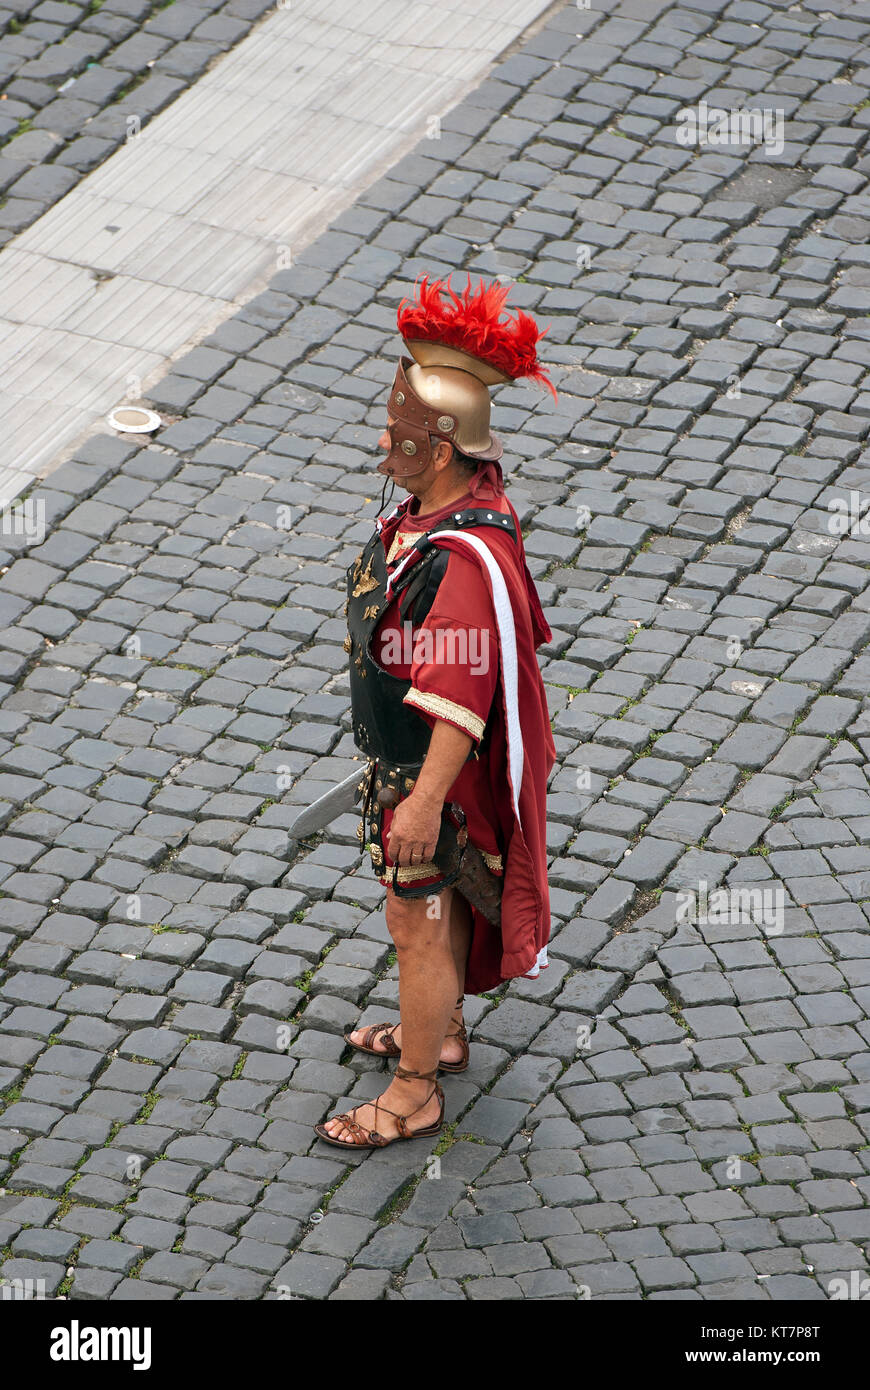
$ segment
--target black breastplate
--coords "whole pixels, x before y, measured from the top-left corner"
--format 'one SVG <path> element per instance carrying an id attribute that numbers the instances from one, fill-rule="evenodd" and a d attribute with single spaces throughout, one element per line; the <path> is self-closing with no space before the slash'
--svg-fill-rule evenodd
<path id="1" fill-rule="evenodd" d="M 377 662 L 371 652 L 372 637 L 388 605 L 386 594 L 388 576 L 383 544 L 377 530 L 347 573 L 349 670 L 353 732 L 358 748 L 369 757 L 386 761 L 405 775 L 416 776 L 426 756 L 431 736 L 430 725 L 403 699 L 412 685 L 409 679 L 396 676 Z M 448 553 L 423 536 L 418 544 L 419 558 L 408 563 L 394 586 L 393 597 L 400 597 L 400 616 L 404 624 L 412 613 L 415 626 L 419 626 L 431 608 L 447 567 Z M 507 531 L 516 537 L 512 516 L 484 509 L 465 509 L 434 525 L 432 531 L 487 526 Z"/>

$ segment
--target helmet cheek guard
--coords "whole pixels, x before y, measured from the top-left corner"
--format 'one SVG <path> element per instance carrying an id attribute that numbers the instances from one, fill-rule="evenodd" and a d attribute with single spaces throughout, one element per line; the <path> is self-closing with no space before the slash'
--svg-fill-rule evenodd
<path id="1" fill-rule="evenodd" d="M 411 423 L 406 419 L 396 419 L 393 424 L 387 426 L 391 442 L 391 448 L 378 469 L 399 481 L 419 475 L 424 471 L 431 461 L 431 445 L 428 431 Z"/>

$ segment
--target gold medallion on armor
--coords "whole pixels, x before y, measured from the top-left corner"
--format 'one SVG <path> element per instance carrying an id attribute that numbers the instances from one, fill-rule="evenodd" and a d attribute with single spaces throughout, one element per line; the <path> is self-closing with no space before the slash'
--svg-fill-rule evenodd
<path id="1" fill-rule="evenodd" d="M 370 558 L 368 564 L 358 577 L 356 569 L 353 577 L 358 579 L 352 592 L 354 598 L 356 598 L 378 587 L 378 580 L 371 574 L 372 558 Z"/>

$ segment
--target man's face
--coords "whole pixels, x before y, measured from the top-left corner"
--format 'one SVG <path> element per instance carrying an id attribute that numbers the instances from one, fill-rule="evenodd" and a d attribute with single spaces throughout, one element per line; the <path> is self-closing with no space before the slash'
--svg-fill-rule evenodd
<path id="1" fill-rule="evenodd" d="M 391 447 L 391 438 L 389 432 L 389 426 L 395 423 L 395 417 L 388 413 L 387 420 L 387 428 L 385 428 L 378 441 L 378 446 L 388 453 Z"/>

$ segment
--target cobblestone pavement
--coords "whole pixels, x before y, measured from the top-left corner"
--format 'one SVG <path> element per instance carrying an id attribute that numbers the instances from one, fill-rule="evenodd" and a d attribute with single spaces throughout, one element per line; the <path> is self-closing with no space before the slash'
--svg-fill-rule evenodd
<path id="1" fill-rule="evenodd" d="M 33 222 L 184 90 L 191 86 L 215 59 L 243 38 L 260 17 L 274 7 L 274 0 L 109 0 L 1 0 L 0 17 L 0 246 Z"/>
<path id="2" fill-rule="evenodd" d="M 566 6 L 271 285 L 173 370 L 152 397 L 173 418 L 150 445 L 97 436 L 35 492 L 51 522 L 43 544 L 9 535 L 0 592 L 1 963 L 0 1241 L 4 1279 L 38 1279 L 73 1298 L 826 1299 L 831 1279 L 866 1273 L 870 1246 L 870 717 L 870 544 L 858 518 L 869 504 L 870 230 L 870 8 L 694 1 L 668 7 L 628 1 L 609 13 Z M 510 487 L 555 636 L 543 659 L 560 759 L 550 801 L 554 931 L 550 969 L 468 1003 L 473 1066 L 445 1083 L 450 1127 L 444 1137 L 348 1157 L 312 1138 L 312 1122 L 383 1087 L 381 1064 L 344 1048 L 343 1028 L 395 1014 L 397 981 L 377 883 L 359 856 L 352 815 L 292 856 L 285 833 L 296 806 L 351 769 L 340 583 L 378 509 L 372 466 L 396 351 L 395 305 L 416 274 L 454 268 L 515 277 L 513 298 L 545 320 L 560 403 L 524 386 L 498 390 L 495 420 L 511 439 Z M 783 149 L 679 145 L 676 112 L 704 98 L 729 109 L 774 107 L 786 116 Z M 704 906 L 704 885 L 756 894 L 767 925 Z"/>

